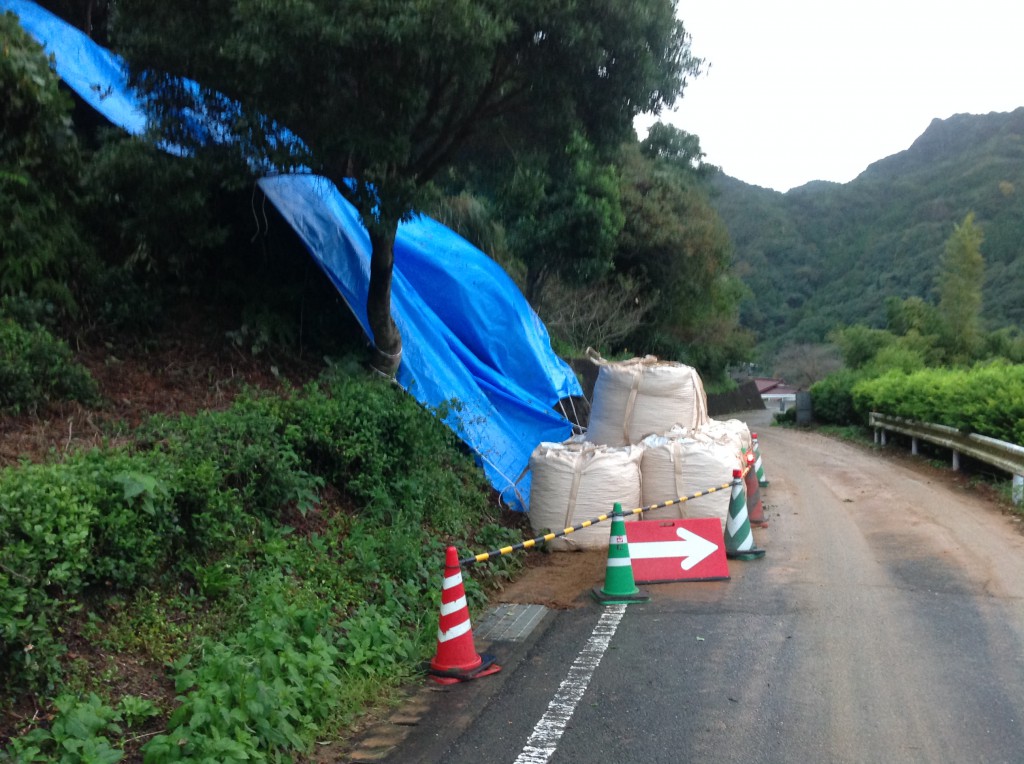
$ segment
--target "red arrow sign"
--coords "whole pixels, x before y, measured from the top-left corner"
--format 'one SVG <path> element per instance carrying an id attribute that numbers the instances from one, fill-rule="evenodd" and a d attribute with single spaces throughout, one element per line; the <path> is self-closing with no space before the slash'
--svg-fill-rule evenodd
<path id="1" fill-rule="evenodd" d="M 728 563 L 725 553 L 721 523 L 717 518 L 689 518 L 669 520 L 650 520 L 625 523 L 631 565 L 636 583 L 655 583 L 675 581 L 699 581 L 729 579 Z"/>

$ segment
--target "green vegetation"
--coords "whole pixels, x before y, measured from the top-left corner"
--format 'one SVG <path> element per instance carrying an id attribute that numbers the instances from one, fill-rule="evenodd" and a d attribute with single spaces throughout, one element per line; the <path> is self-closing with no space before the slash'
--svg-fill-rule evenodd
<path id="1" fill-rule="evenodd" d="M 871 411 L 878 411 L 919 421 L 946 425 L 968 433 L 974 432 L 1008 442 L 1024 444 L 1024 366 L 1004 363 L 992 363 L 959 370 L 927 369 L 908 374 L 893 371 L 876 378 L 861 381 L 852 388 L 854 409 L 862 416 Z"/>
<path id="2" fill-rule="evenodd" d="M 132 333 L 142 341 L 166 323 L 181 297 L 204 297 L 236 315 L 232 341 L 245 352 L 270 356 L 291 350 L 336 355 L 335 339 L 359 331 L 296 238 L 254 189 L 249 157 L 265 157 L 288 167 L 299 161 L 334 178 L 356 172 L 356 186 L 340 185 L 360 207 L 388 213 L 369 225 L 386 253 L 390 228 L 414 206 L 450 224 L 502 264 L 518 282 L 550 329 L 554 345 L 570 356 L 596 346 L 606 356 L 655 354 L 696 365 L 711 384 L 725 383 L 727 366 L 748 354 L 752 338 L 738 326 L 743 288 L 732 272 L 731 246 L 709 199 L 708 180 L 717 170 L 704 163 L 698 137 L 658 123 L 641 144 L 631 129 L 637 109 L 657 110 L 680 98 L 688 78 L 702 72 L 669 0 L 647 0 L 642 6 L 609 0 L 600 13 L 574 6 L 473 7 L 487 34 L 480 35 L 460 8 L 418 13 L 419 3 L 394 7 L 395 23 L 382 32 L 378 7 L 344 18 L 309 24 L 309 9 L 264 21 L 293 30 L 268 48 L 261 21 L 247 9 L 242 27 L 214 8 L 195 5 L 209 20 L 139 0 L 110 8 L 80 0 L 51 0 L 43 4 L 129 57 L 144 88 L 154 92 L 157 123 L 174 141 L 186 141 L 163 109 L 181 93 L 159 71 L 162 64 L 230 94 L 297 131 L 306 144 L 266 144 L 273 125 L 251 119 L 228 120 L 245 138 L 233 147 L 205 146 L 188 158 L 164 155 L 146 140 L 125 137 L 80 107 L 73 113 L 41 51 L 7 15 L 12 42 L 4 73 L 26 96 L 9 101 L 10 123 L 27 133 L 4 137 L 0 153 L 0 192 L 18 193 L 30 181 L 39 193 L 4 209 L 18 215 L 3 232 L 53 236 L 49 243 L 11 238 L 1 260 L 0 295 L 28 293 L 54 305 L 59 335 L 90 343 Z M 387 257 L 375 266 L 370 298 L 375 345 L 398 343 L 387 317 Z M 171 38 L 203 44 L 196 32 L 233 41 L 217 48 L 223 58 L 190 55 Z M 310 79 L 304 99 L 291 97 L 304 72 L 345 71 L 344 83 Z M 323 45 L 306 44 L 327 28 L 347 41 L 326 51 L 344 62 L 325 65 Z M 379 52 L 399 48 L 417 51 L 409 60 L 436 59 L 437 67 L 400 65 L 407 58 Z M 479 82 L 488 55 L 517 66 L 498 65 L 495 83 Z M 643 48 L 642 55 L 617 57 L 613 72 L 604 53 L 624 45 Z M 372 81 L 380 109 L 367 108 L 359 77 Z M 501 102 L 466 110 L 475 88 Z M 202 70 L 170 66 L 180 55 Z M 16 110 L 40 100 L 30 120 Z M 435 44 L 448 19 L 452 40 Z M 395 202 L 379 207 L 375 188 Z M 444 84 L 465 75 L 465 89 Z M 422 128 L 415 141 L 405 133 Z"/>
<path id="3" fill-rule="evenodd" d="M 370 699 L 414 674 L 434 648 L 444 547 L 450 543 L 465 549 L 513 542 L 520 534 L 499 526 L 489 488 L 448 427 L 395 386 L 376 377 L 336 373 L 283 397 L 249 393 L 225 411 L 175 418 L 156 418 L 134 433 L 131 445 L 72 453 L 59 461 L 8 468 L 0 476 L 0 680 L 5 703 L 30 694 L 53 699 L 54 722 L 28 724 L 6 750 L 18 761 L 117 761 L 134 723 L 157 717 L 168 730 L 144 743 L 145 761 L 236 760 L 306 750 L 316 735 L 351 717 Z M 152 708 L 103 685 L 103 675 L 77 671 L 75 655 L 109 649 L 167 667 L 176 699 Z M 505 557 L 465 579 L 472 606 L 482 605 L 486 585 L 514 571 L 517 560 Z"/>
<path id="4" fill-rule="evenodd" d="M 974 213 L 970 212 L 960 225 L 956 226 L 953 234 L 948 240 L 939 265 L 939 272 L 936 280 L 939 293 L 938 309 L 946 347 L 954 362 L 972 358 L 979 352 L 981 340 L 980 316 L 982 304 L 982 286 L 984 271 L 984 260 L 981 253 L 982 233 L 974 223 Z"/>
<path id="5" fill-rule="evenodd" d="M 0 62 L 0 297 L 0 407 L 3 414 L 44 417 L 58 401 L 106 407 L 71 348 L 148 348 L 177 305 L 194 299 L 218 306 L 232 328 L 218 338 L 228 353 L 305 359 L 324 374 L 277 397 L 249 391 L 224 410 L 155 417 L 134 428 L 120 423 L 102 447 L 58 453 L 0 471 L 0 703 L 32 709 L 0 744 L 0 759 L 65 762 L 290 760 L 413 675 L 433 650 L 444 547 L 492 548 L 520 538 L 504 525 L 480 471 L 442 421 L 463 416 L 458 404 L 430 413 L 383 379 L 339 370 L 326 360 L 365 342 L 331 287 L 254 188 L 249 158 L 305 163 L 337 181 L 353 172 L 352 197 L 371 229 L 374 247 L 373 320 L 377 347 L 392 352 L 400 341 L 388 314 L 393 227 L 415 207 L 434 213 L 482 247 L 518 279 L 566 354 L 593 344 L 608 357 L 652 353 L 695 364 L 712 388 L 726 386 L 725 369 L 748 354 L 753 340 L 740 321 L 769 338 L 835 339 L 848 367 L 816 392 L 816 409 L 850 422 L 876 404 L 938 417 L 911 394 L 919 387 L 958 415 L 953 426 L 1019 435 L 1021 381 L 1016 367 L 992 363 L 942 375 L 928 367 L 1000 357 L 1024 363 L 1020 305 L 1020 130 L 1007 120 L 950 124 L 972 132 L 969 142 L 935 124 L 893 172 L 879 166 L 847 189 L 817 184 L 783 196 L 736 185 L 704 163 L 698 137 L 658 124 L 642 142 L 631 132 L 634 114 L 671 105 L 701 68 L 670 0 L 538 3 L 364 3 L 340 20 L 332 3 L 283 4 L 174 6 L 142 0 L 112 4 L 57 0 L 48 4 L 120 44 L 161 116 L 180 91 L 158 69 L 187 74 L 246 103 L 230 123 L 247 141 L 175 158 L 101 125 L 63 93 L 44 54 L 8 14 L 0 18 L 4 46 Z M 948 250 L 947 272 L 970 262 L 983 231 L 987 262 L 979 314 L 973 305 L 978 283 L 964 276 L 931 302 L 943 242 L 954 220 L 964 220 Z M 519 562 L 505 556 L 465 578 L 472 608 Z M 305 144 L 267 144 L 274 126 L 253 117 L 257 111 L 295 130 Z M 959 336 L 939 318 L 959 307 L 969 334 Z M 941 180 L 960 184 L 941 198 L 922 191 Z M 163 137 L 186 137 L 162 120 Z"/>
<path id="6" fill-rule="evenodd" d="M 613 151 L 631 137 L 634 116 L 672 106 L 702 62 L 693 57 L 673 0 L 647 0 L 640 4 L 615 0 L 498 3 L 479 0 L 454 4 L 429 0 L 408 0 L 382 8 L 377 2 L 350 3 L 340 15 L 333 0 L 310 0 L 300 5 L 188 2 L 169 12 L 165 4 L 151 0 L 119 1 L 110 34 L 128 63 L 133 83 L 148 96 L 160 135 L 172 142 L 191 146 L 208 138 L 181 125 L 181 105 L 218 117 L 235 150 L 263 168 L 309 167 L 332 181 L 356 208 L 369 234 L 372 249 L 367 314 L 375 348 L 374 366 L 389 375 L 397 371 L 402 339 L 390 311 L 395 238 L 399 223 L 421 208 L 439 178 L 460 165 L 462 154 L 486 151 L 482 168 L 523 178 L 520 219 L 533 218 L 525 230 L 547 242 L 563 241 L 560 251 L 538 250 L 557 260 L 566 258 L 575 233 L 614 237 L 614 219 L 607 194 L 615 188 L 611 173 L 588 154 Z M 181 76 L 200 84 L 198 91 L 182 85 Z M 281 125 L 293 131 L 297 139 L 282 136 Z M 600 250 L 582 259 L 602 261 Z M 588 240 L 575 251 L 589 251 Z"/>
<path id="7" fill-rule="evenodd" d="M 40 45 L 29 38 L 12 14 L 0 14 L 0 39 L 4 40 L 0 62 L 0 88 L 5 95 L 0 106 L 0 204 L 0 294 L 24 294 L 51 302 L 66 313 L 78 309 L 68 285 L 89 255 L 76 217 L 66 211 L 78 205 L 80 155 L 70 119 L 71 99 L 60 89 Z"/>
<path id="8" fill-rule="evenodd" d="M 981 279 L 985 263 L 980 249 L 982 238 L 970 212 L 949 238 L 936 280 L 940 303 L 935 307 L 918 298 L 887 301 L 888 327 L 884 330 L 855 325 L 834 330 L 830 336 L 842 355 L 844 367 L 810 386 L 816 420 L 837 425 L 866 425 L 871 411 L 949 426 L 1016 443 L 1024 442 L 1024 367 L 1019 332 L 1004 330 L 985 336 L 978 329 L 982 306 Z"/>
<path id="9" fill-rule="evenodd" d="M 973 229 L 984 235 L 985 269 L 981 284 L 983 304 L 979 317 L 981 333 L 1024 325 L 1024 257 L 1020 245 L 1024 232 L 1024 107 L 1009 113 L 955 116 L 933 122 L 909 149 L 874 163 L 853 181 L 845 184 L 814 182 L 783 194 L 720 176 L 713 179 L 713 204 L 725 223 L 734 244 L 737 273 L 751 291 L 742 308 L 743 325 L 756 333 L 762 357 L 769 359 L 789 345 L 823 342 L 838 327 L 860 324 L 874 328 L 886 327 L 889 300 L 917 299 L 936 305 L 942 288 L 937 279 L 953 224 L 974 211 Z"/>
<path id="10" fill-rule="evenodd" d="M 0 300 L 0 413 L 36 412 L 51 403 L 64 400 L 76 400 L 87 404 L 96 402 L 98 393 L 96 383 L 85 369 L 75 362 L 67 343 L 55 337 L 37 318 L 43 309 L 42 303 L 4 298 Z"/>

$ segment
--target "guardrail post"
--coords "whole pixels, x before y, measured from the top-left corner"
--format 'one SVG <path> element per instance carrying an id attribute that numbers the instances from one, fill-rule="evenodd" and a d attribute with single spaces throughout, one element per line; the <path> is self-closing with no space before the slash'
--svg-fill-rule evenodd
<path id="1" fill-rule="evenodd" d="M 875 431 L 875 444 L 885 445 L 887 428 L 897 433 L 911 437 L 912 449 L 916 455 L 920 439 L 952 451 L 952 470 L 961 470 L 961 454 L 983 462 L 1006 472 L 1012 476 L 1011 496 L 1015 505 L 1024 505 L 1024 444 L 1011 443 L 974 433 L 966 433 L 945 425 L 913 421 L 872 411 L 869 417 L 869 424 Z"/>
<path id="2" fill-rule="evenodd" d="M 911 442 L 911 453 L 916 456 L 919 454 L 918 441 L 917 437 L 912 437 Z"/>

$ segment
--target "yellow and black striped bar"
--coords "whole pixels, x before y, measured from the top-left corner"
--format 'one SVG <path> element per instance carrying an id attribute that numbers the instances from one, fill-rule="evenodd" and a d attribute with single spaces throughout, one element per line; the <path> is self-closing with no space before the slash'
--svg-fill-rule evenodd
<path id="1" fill-rule="evenodd" d="M 470 557 L 459 560 L 459 564 L 463 567 L 488 560 L 493 557 L 498 557 L 517 551 L 529 549 L 557 538 L 610 519 L 611 515 L 603 514 L 598 517 L 564 529 L 558 532 L 553 532 L 509 546 L 496 549 Z M 686 502 L 718 491 L 731 488 L 731 481 L 691 495 L 643 507 L 639 507 L 623 512 L 623 516 L 633 515 Z"/>

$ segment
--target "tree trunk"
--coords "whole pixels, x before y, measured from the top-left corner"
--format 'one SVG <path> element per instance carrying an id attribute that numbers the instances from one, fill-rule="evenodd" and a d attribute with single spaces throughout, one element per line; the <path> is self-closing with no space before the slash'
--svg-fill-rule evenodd
<path id="1" fill-rule="evenodd" d="M 524 296 L 531 305 L 536 306 L 546 278 L 548 270 L 546 265 L 536 265 L 534 266 L 528 266 L 525 282 Z"/>
<path id="2" fill-rule="evenodd" d="M 371 368 L 386 376 L 395 377 L 401 361 L 402 345 L 401 334 L 391 315 L 391 295 L 394 258 L 394 246 L 398 224 L 380 220 L 369 226 L 369 235 L 372 249 L 367 307 L 368 320 L 374 345 L 370 361 Z"/>

